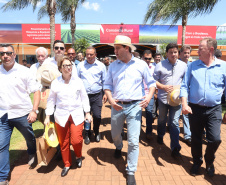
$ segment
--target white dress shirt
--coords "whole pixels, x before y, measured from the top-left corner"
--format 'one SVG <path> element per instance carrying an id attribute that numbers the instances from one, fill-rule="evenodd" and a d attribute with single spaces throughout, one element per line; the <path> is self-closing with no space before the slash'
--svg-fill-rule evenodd
<path id="1" fill-rule="evenodd" d="M 15 62 L 13 68 L 8 71 L 7 72 L 4 68 L 2 64 L 0 67 L 0 79 L 6 82 L 4 85 L 5 87 L 0 91 L 4 91 L 4 93 L 8 95 L 4 97 L 6 102 L 7 102 L 8 106 L 8 119 L 18 118 L 24 116 L 32 111 L 33 106 L 29 95 L 30 92 L 33 93 L 39 90 L 39 86 L 38 82 L 34 79 L 29 69 L 29 68 L 23 66 Z"/>
<path id="2" fill-rule="evenodd" d="M 8 109 L 8 104 L 6 100 L 7 100 L 7 93 L 5 91 L 6 85 L 6 81 L 3 77 L 2 73 L 0 71 L 0 118 L 9 111 L 7 111 Z"/>
<path id="3" fill-rule="evenodd" d="M 52 66 L 57 68 L 58 70 L 57 60 L 56 62 L 55 57 L 49 58 L 49 57 L 46 59 L 45 60 L 43 63 L 44 64 L 48 64 L 52 65 Z M 73 76 L 77 77 L 78 76 L 77 71 L 77 69 L 75 65 L 73 65 L 72 74 Z M 74 64 L 74 62 L 71 63 Z"/>
<path id="4" fill-rule="evenodd" d="M 67 122 L 70 115 L 72 116 L 73 121 L 76 126 L 80 124 L 84 121 L 84 112 L 90 112 L 90 108 L 88 96 L 86 92 L 85 88 L 81 79 L 72 75 L 72 76 L 68 84 L 65 84 L 63 78 L 62 80 L 62 75 L 56 79 L 52 82 L 51 87 L 50 93 L 48 98 L 47 103 L 46 115 L 51 115 L 53 114 L 55 105 L 56 105 L 56 109 L 54 114 L 55 120 L 61 127 L 65 127 L 66 123 Z"/>
<path id="5" fill-rule="evenodd" d="M 33 75 L 33 76 L 36 80 L 36 76 L 38 68 L 41 66 L 39 62 L 36 63 L 31 65 L 30 70 Z"/>

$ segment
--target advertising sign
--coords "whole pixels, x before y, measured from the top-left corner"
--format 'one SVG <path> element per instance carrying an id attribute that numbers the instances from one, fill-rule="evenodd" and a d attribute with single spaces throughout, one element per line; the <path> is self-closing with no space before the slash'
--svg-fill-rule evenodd
<path id="1" fill-rule="evenodd" d="M 216 38 L 218 46 L 219 45 L 226 45 L 226 26 L 218 26 L 217 29 Z"/>
<path id="2" fill-rule="evenodd" d="M 92 24 L 76 24 L 76 30 L 74 36 L 75 34 L 75 40 L 78 39 L 84 38 L 90 43 L 99 43 L 100 41 L 100 25 Z M 61 39 L 66 43 L 72 43 L 72 39 L 71 32 L 70 24 L 62 24 L 61 27 Z"/>
<path id="3" fill-rule="evenodd" d="M 139 42 L 142 43 L 160 44 L 165 43 L 177 42 L 177 40 L 178 26 L 174 26 L 170 27 L 169 25 L 140 25 L 139 32 Z"/>
<path id="4" fill-rule="evenodd" d="M 139 25 L 118 25 L 102 24 L 100 30 L 100 42 L 103 43 L 114 43 L 115 37 L 118 35 L 123 35 L 127 36 L 131 38 L 132 43 L 139 43 Z"/>
<path id="5" fill-rule="evenodd" d="M 21 24 L 0 24 L 0 43 L 12 43 L 10 44 L 17 43 L 23 43 L 22 38 L 22 28 Z"/>
<path id="6" fill-rule="evenodd" d="M 23 43 L 50 43 L 50 25 L 48 24 L 23 24 L 22 27 L 22 29 Z M 61 40 L 61 35 L 60 24 L 55 24 L 55 40 Z"/>
<path id="7" fill-rule="evenodd" d="M 204 38 L 207 37 L 211 37 L 215 39 L 216 39 L 216 26 L 186 26 L 185 40 L 185 44 L 190 45 L 199 45 L 199 41 Z M 178 26 L 178 39 L 177 44 L 181 44 L 182 42 L 182 26 Z"/>

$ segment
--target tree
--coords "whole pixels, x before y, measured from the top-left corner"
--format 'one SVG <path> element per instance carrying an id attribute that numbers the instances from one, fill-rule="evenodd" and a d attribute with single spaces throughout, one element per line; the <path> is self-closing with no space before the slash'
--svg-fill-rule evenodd
<path id="1" fill-rule="evenodd" d="M 51 49 L 51 55 L 53 56 L 54 54 L 53 49 L 53 45 L 55 38 L 55 23 L 56 5 L 56 1 L 54 0 L 47 0 L 45 6 L 41 7 L 38 13 L 38 17 L 39 21 L 40 19 L 43 15 L 48 14 L 50 18 L 50 31 Z M 31 0 L 33 1 L 27 0 L 12 0 L 3 5 L 2 7 L 3 11 L 12 10 L 20 10 L 25 8 L 29 6 L 30 5 L 32 5 L 33 9 L 34 12 L 37 7 L 38 2 L 42 2 L 42 0 Z"/>
<path id="2" fill-rule="evenodd" d="M 166 59 L 167 58 L 166 53 L 166 48 L 169 43 L 162 43 L 159 48 L 160 50 L 159 51 L 163 58 Z"/>
<path id="3" fill-rule="evenodd" d="M 76 53 L 81 52 L 83 53 L 83 56 L 85 56 L 86 50 L 86 48 L 90 46 L 90 43 L 84 38 L 80 38 L 82 39 L 77 39 L 74 43 L 74 48 L 76 52 Z"/>
<path id="4" fill-rule="evenodd" d="M 84 0 L 58 0 L 59 13 L 60 11 L 62 18 L 63 23 L 64 22 L 71 21 L 70 23 L 72 39 L 72 47 L 74 47 L 75 37 L 74 33 L 75 35 L 76 25 L 75 12 L 79 6 L 80 5 L 84 2 L 86 1 Z"/>
<path id="5" fill-rule="evenodd" d="M 216 4 L 221 0 L 155 0 L 148 6 L 148 10 L 146 14 L 144 19 L 144 23 L 145 23 L 150 19 L 151 19 L 151 23 L 152 25 L 157 22 L 161 20 L 164 23 L 171 21 L 171 26 L 177 23 L 181 18 L 182 20 L 182 46 L 184 45 L 185 39 L 185 35 L 188 17 L 197 17 L 195 16 L 206 14 L 211 12 Z"/>

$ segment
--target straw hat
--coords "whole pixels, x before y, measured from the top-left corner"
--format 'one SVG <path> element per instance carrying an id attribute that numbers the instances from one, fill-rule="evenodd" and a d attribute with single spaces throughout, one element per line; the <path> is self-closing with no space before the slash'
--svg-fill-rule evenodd
<path id="1" fill-rule="evenodd" d="M 50 122 L 49 126 L 47 125 L 46 124 L 44 135 L 46 141 L 49 146 L 53 147 L 57 147 L 57 146 L 59 143 L 55 129 L 54 124 L 55 123 Z"/>
<path id="2" fill-rule="evenodd" d="M 131 48 L 132 52 L 136 50 L 136 47 L 135 46 L 131 44 L 131 39 L 127 36 L 121 35 L 117 35 L 115 38 L 114 44 L 110 44 L 113 46 L 116 44 L 119 44 L 129 46 Z"/>
<path id="3" fill-rule="evenodd" d="M 170 106 L 177 106 L 181 104 L 180 91 L 180 86 L 174 86 L 174 90 L 170 93 L 168 93 L 167 97 L 167 101 Z"/>
<path id="4" fill-rule="evenodd" d="M 38 68 L 36 77 L 39 83 L 40 83 L 44 86 L 50 86 L 52 81 L 58 77 L 59 75 L 60 77 L 60 73 L 58 69 L 59 68 L 57 68 L 50 64 L 43 64 L 42 66 Z"/>

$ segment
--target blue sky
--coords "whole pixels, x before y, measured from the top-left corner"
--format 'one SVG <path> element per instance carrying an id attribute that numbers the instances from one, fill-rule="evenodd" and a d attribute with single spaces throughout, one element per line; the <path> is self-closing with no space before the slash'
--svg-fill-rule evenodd
<path id="1" fill-rule="evenodd" d="M 153 0 L 87 0 L 84 4 L 80 6 L 76 13 L 76 22 L 79 23 L 116 24 L 124 23 L 125 24 L 143 24 L 144 17 L 147 10 L 148 5 Z M 4 12 L 3 13 L 1 9 L 0 23 L 44 23 L 49 23 L 49 17 L 47 16 L 43 18 L 38 22 L 37 17 L 38 8 L 43 4 L 39 4 L 39 6 L 34 13 L 31 6 L 27 8 L 19 11 L 12 11 Z M 224 15 L 226 4 L 226 0 L 221 0 L 215 7 L 211 14 L 207 15 L 199 16 L 195 18 L 188 18 L 188 25 L 214 25 L 218 26 L 226 23 L 226 19 Z M 60 15 L 56 15 L 56 23 L 63 23 Z M 7 2 L 7 0 L 0 0 L 0 6 Z M 181 21 L 177 23 L 177 24 L 181 24 Z M 44 3 L 45 1 L 41 2 Z"/>

